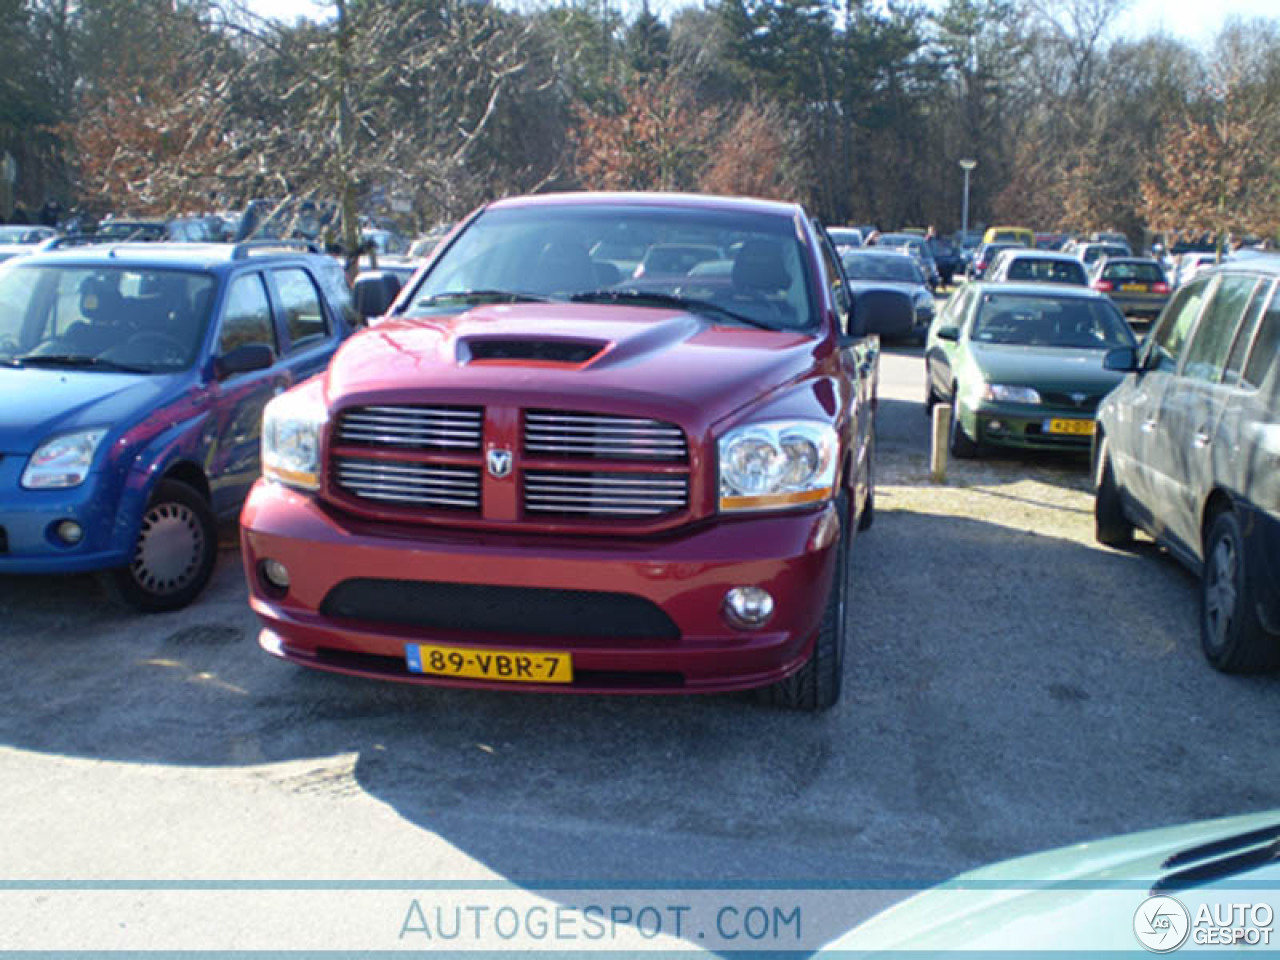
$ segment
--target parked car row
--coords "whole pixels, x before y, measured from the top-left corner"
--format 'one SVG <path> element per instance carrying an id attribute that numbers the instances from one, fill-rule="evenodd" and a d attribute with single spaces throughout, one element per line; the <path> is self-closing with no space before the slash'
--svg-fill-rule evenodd
<path id="1" fill-rule="evenodd" d="M 950 453 L 959 458 L 975 457 L 995 446 L 1092 452 L 1097 539 L 1106 545 L 1125 546 L 1139 527 L 1199 575 L 1201 584 L 1201 639 L 1207 659 L 1228 673 L 1280 669 L 1280 257 L 1265 254 L 1236 258 L 1200 274 L 1171 296 L 1158 261 L 1119 256 L 1100 259 L 1089 274 L 1090 286 L 1052 281 L 1047 273 L 1062 262 L 1059 255 L 1013 247 L 997 256 L 986 280 L 969 283 L 952 295 L 931 326 L 925 349 L 925 406 L 951 406 Z M 1140 345 L 1123 314 L 1159 319 Z"/>
<path id="2" fill-rule="evenodd" d="M 492 632 L 522 650 L 517 620 L 489 621 L 487 610 L 546 605 L 536 686 L 555 688 L 563 668 L 579 689 L 726 689 L 766 685 L 776 699 L 821 708 L 838 696 L 839 614 L 828 530 L 871 521 L 875 338 L 925 336 L 925 408 L 951 407 L 950 452 L 964 459 L 996 447 L 1094 452 L 1099 540 L 1121 544 L 1140 526 L 1203 574 L 1205 651 L 1222 670 L 1274 668 L 1280 614 L 1265 602 L 1280 575 L 1277 394 L 1280 267 L 1272 256 L 1227 262 L 1170 295 L 1158 263 L 1142 257 L 1102 257 L 1088 274 L 1077 257 L 1015 245 L 993 257 L 986 279 L 961 286 L 938 314 L 918 257 L 894 247 L 838 247 L 819 224 L 796 246 L 794 206 L 586 195 L 494 204 L 463 224 L 424 268 L 361 276 L 353 294 L 335 260 L 279 243 L 84 246 L 26 255 L 0 267 L 0 390 L 26 399 L 0 421 L 0 573 L 100 570 L 113 594 L 143 610 L 173 609 L 195 598 L 212 570 L 217 520 L 234 514 L 264 467 L 244 515 L 245 560 L 267 650 L 297 662 L 360 674 L 504 687 L 513 680 L 472 657 Z M 592 590 L 644 600 L 643 628 L 737 644 L 743 631 L 760 642 L 734 661 L 711 666 L 690 650 L 555 639 L 578 607 L 564 599 L 591 569 Z M 698 520 L 673 557 L 740 548 L 771 569 L 769 593 L 732 564 L 673 604 L 669 588 L 651 597 L 630 561 L 615 564 L 594 537 L 681 536 Z M 789 527 L 775 512 L 822 529 L 823 550 L 761 560 L 735 533 L 755 510 L 776 537 Z M 510 583 L 471 557 L 469 544 L 511 534 L 543 545 L 538 564 Z M 445 646 L 415 645 L 408 661 L 395 658 L 404 638 L 382 613 L 414 595 L 412 627 L 429 623 Z M 403 531 L 428 532 L 440 556 L 415 555 L 415 576 L 404 581 Z M 1161 317 L 1141 346 L 1123 313 Z M 849 408 L 822 403 L 818 382 L 840 381 Z M 377 329 L 338 350 L 364 316 L 378 318 Z M 811 616 L 779 615 L 778 589 L 807 611 Z M 457 606 L 473 619 L 437 623 L 431 611 Z M 716 448 L 693 452 L 690 443 L 716 435 Z"/>

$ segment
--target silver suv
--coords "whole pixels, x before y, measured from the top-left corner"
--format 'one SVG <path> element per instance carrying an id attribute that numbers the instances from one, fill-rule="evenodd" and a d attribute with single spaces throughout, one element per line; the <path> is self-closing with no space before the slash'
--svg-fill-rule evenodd
<path id="1" fill-rule="evenodd" d="M 1096 539 L 1107 545 L 1124 545 L 1140 526 L 1201 577 L 1201 644 L 1212 666 L 1226 672 L 1259 672 L 1280 668 L 1280 360 L 1280 256 L 1262 256 L 1210 270 L 1176 292 L 1141 348 L 1112 350 L 1104 365 L 1129 374 L 1099 407 L 1094 447 Z"/>

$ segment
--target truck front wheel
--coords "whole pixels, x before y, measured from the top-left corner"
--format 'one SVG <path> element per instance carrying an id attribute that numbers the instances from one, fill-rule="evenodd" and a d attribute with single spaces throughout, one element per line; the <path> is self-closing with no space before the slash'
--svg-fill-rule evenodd
<path id="1" fill-rule="evenodd" d="M 847 527 L 849 507 L 847 494 L 838 502 L 837 509 L 840 519 L 840 539 L 836 547 L 837 557 L 835 576 L 827 597 L 824 612 L 812 655 L 798 671 L 781 681 L 763 689 L 760 695 L 771 705 L 814 712 L 829 709 L 838 701 L 841 693 L 846 632 L 848 580 L 848 561 L 850 549 L 850 539 Z"/>

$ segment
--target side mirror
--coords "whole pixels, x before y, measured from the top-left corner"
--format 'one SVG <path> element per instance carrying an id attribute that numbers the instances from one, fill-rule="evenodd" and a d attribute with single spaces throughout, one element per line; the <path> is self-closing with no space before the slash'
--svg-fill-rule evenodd
<path id="1" fill-rule="evenodd" d="M 1103 368 L 1110 371 L 1121 372 L 1132 372 L 1140 370 L 1140 366 L 1137 349 L 1130 347 L 1121 347 L 1109 350 L 1105 355 L 1103 361 Z"/>
<path id="2" fill-rule="evenodd" d="M 387 272 L 371 272 L 357 278 L 353 290 L 354 304 L 359 314 L 366 318 L 383 316 L 393 303 L 401 288 L 401 283 L 397 275 Z"/>
<path id="3" fill-rule="evenodd" d="M 960 335 L 960 329 L 956 326 L 951 324 L 947 324 L 939 327 L 936 333 L 938 339 L 954 342 L 958 342 Z"/>
<path id="4" fill-rule="evenodd" d="M 230 376 L 270 368 L 275 362 L 275 352 L 269 345 L 258 343 L 245 343 L 234 348 L 216 360 L 216 372 L 219 380 Z"/>

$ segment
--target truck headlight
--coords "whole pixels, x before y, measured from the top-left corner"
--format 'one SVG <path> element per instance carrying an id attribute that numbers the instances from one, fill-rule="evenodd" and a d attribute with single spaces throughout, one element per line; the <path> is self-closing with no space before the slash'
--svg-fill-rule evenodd
<path id="1" fill-rule="evenodd" d="M 21 478 L 21 485 L 28 489 L 65 489 L 79 486 L 87 478 L 96 451 L 106 433 L 106 429 L 93 429 L 59 435 L 48 439 L 37 448 L 31 456 Z"/>
<path id="2" fill-rule="evenodd" d="M 269 402 L 265 408 L 262 433 L 262 463 L 264 477 L 291 487 L 311 491 L 318 490 L 320 485 L 320 448 L 322 432 L 327 419 L 327 410 L 310 388 L 295 392 L 287 392 Z"/>
<path id="3" fill-rule="evenodd" d="M 1040 394 L 1033 387 L 997 384 L 988 384 L 984 392 L 983 398 L 991 401 L 1024 404 L 1038 404 L 1042 402 Z"/>
<path id="4" fill-rule="evenodd" d="M 722 511 L 760 510 L 818 502 L 832 497 L 837 465 L 838 440 L 835 430 L 828 424 L 816 421 L 772 421 L 747 425 L 730 431 L 720 438 L 718 445 L 720 482 L 719 506 Z"/>

